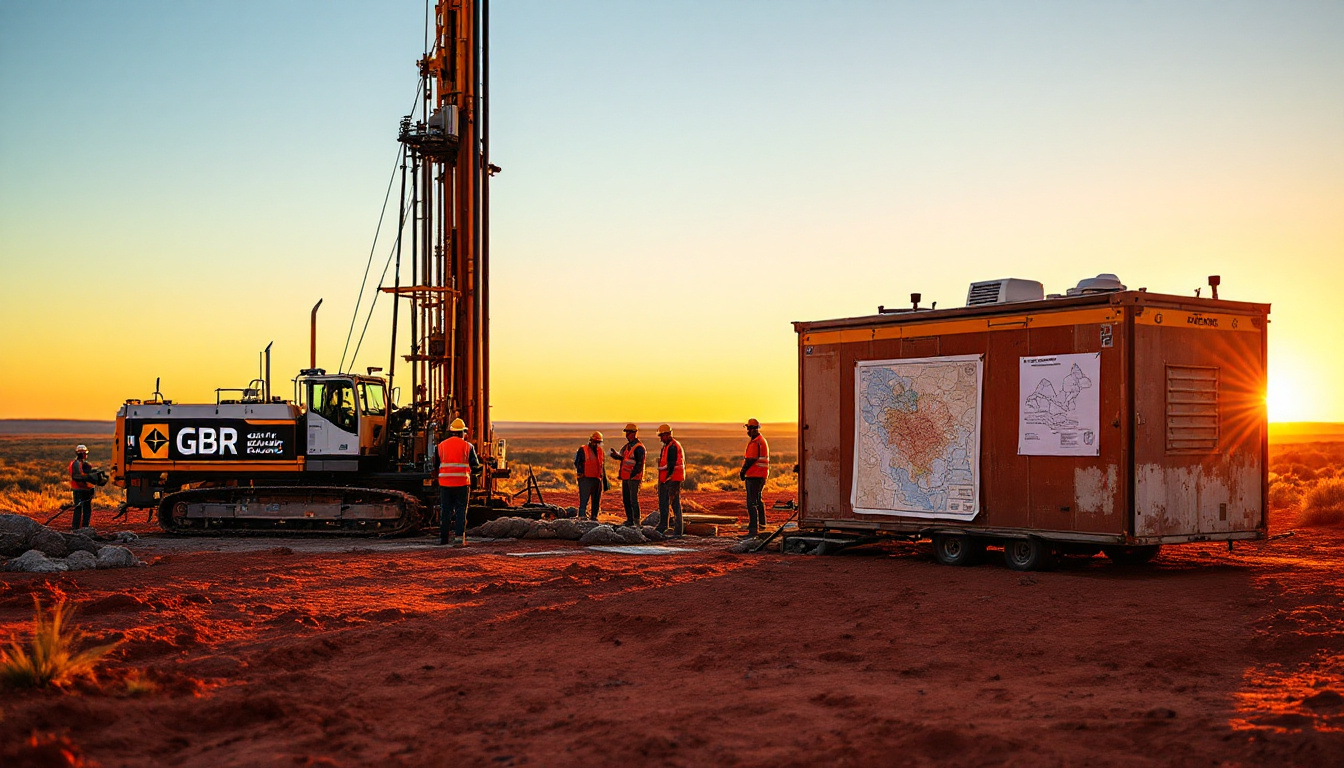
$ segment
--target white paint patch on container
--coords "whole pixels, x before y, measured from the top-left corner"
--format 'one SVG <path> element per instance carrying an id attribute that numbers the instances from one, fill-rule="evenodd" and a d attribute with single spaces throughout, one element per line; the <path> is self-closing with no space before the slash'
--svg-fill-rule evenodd
<path id="1" fill-rule="evenodd" d="M 1080 512 L 1091 514 L 1101 514 L 1108 517 L 1115 514 L 1115 504 L 1118 488 L 1118 467 L 1114 464 L 1106 466 L 1104 473 L 1102 467 L 1081 467 L 1075 469 L 1075 507 Z"/>
<path id="2" fill-rule="evenodd" d="M 1222 463 L 1208 472 L 1202 463 L 1183 466 L 1164 466 L 1153 462 L 1136 466 L 1135 505 L 1136 509 L 1135 532 L 1136 536 L 1183 535 L 1253 531 L 1259 527 L 1261 488 L 1262 479 L 1258 465 L 1252 462 Z"/>

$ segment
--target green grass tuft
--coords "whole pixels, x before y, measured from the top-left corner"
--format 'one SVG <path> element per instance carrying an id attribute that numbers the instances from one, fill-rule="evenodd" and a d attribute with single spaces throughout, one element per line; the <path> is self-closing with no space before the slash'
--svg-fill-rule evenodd
<path id="1" fill-rule="evenodd" d="M 94 677 L 98 665 L 117 643 L 94 646 L 79 650 L 85 634 L 73 625 L 74 606 L 60 599 L 48 610 L 44 610 L 39 600 L 34 596 L 35 616 L 32 640 L 27 648 L 16 641 L 11 642 L 8 648 L 0 650 L 0 684 L 12 688 L 42 688 L 50 686 L 62 686 L 82 677 Z"/>

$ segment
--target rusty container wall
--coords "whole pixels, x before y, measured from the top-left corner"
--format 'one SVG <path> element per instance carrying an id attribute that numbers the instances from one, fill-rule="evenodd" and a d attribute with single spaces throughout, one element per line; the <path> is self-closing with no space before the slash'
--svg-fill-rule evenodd
<path id="1" fill-rule="evenodd" d="M 1151 385 L 1132 386 L 1135 370 L 1150 379 L 1152 364 L 1166 370 L 1165 344 L 1176 344 L 1172 365 L 1192 365 L 1209 355 L 1238 354 L 1259 366 L 1233 389 L 1223 386 L 1228 405 L 1223 412 L 1228 428 L 1258 441 L 1263 431 L 1263 333 L 1240 332 L 1229 345 L 1196 342 L 1194 352 L 1188 339 L 1163 337 L 1139 356 L 1134 314 L 1156 296 L 1129 292 L 1082 298 L 795 324 L 799 337 L 799 425 L 801 523 L 804 528 L 881 529 L 906 532 L 953 528 L 990 535 L 1029 532 L 1054 539 L 1102 542 L 1134 541 L 1135 443 L 1135 391 L 1149 392 Z M 855 365 L 861 361 L 955 356 L 982 355 L 983 379 L 979 449 L 980 513 L 969 523 L 881 514 L 856 513 L 851 505 L 855 428 Z M 1098 456 L 1018 456 L 1019 358 L 1089 352 L 1100 353 Z M 1201 466 L 1204 478 L 1236 461 L 1245 479 L 1224 493 L 1206 481 L 1194 485 L 1209 509 L 1191 520 L 1228 515 L 1230 526 L 1192 526 L 1188 520 L 1163 531 L 1162 536 L 1209 534 L 1220 539 L 1258 514 L 1263 529 L 1263 501 L 1224 509 L 1216 506 L 1260 491 L 1263 485 L 1249 480 L 1251 470 L 1264 474 L 1263 455 L 1251 462 L 1244 443 L 1229 438 L 1225 445 L 1236 448 L 1235 459 L 1220 453 L 1215 459 L 1184 454 L 1161 459 L 1162 466 Z M 1237 305 L 1247 323 L 1264 318 L 1264 305 Z M 1261 399 L 1259 412 L 1246 406 L 1256 391 Z M 1170 496 L 1183 487 L 1176 483 L 1161 492 Z M 1158 487 L 1147 483 L 1139 487 L 1152 496 Z M 1148 361 L 1136 370 L 1135 359 Z"/>
<path id="2" fill-rule="evenodd" d="M 1207 538 L 1261 537 L 1267 529 L 1267 419 L 1265 407 L 1267 315 L 1260 313 L 1209 310 L 1187 300 L 1179 302 L 1150 301 L 1133 309 L 1135 391 L 1134 536 L 1139 540 L 1152 543 Z"/>

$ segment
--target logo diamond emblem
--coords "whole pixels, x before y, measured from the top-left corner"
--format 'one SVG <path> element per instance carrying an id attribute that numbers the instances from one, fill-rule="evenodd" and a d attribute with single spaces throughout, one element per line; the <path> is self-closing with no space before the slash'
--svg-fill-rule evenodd
<path id="1" fill-rule="evenodd" d="M 145 442 L 150 448 L 152 452 L 158 452 L 167 441 L 166 437 L 156 428 L 147 435 Z"/>
<path id="2" fill-rule="evenodd" d="M 142 426 L 140 437 L 141 448 L 140 459 L 147 460 L 169 460 L 170 432 L 168 424 L 147 424 Z"/>

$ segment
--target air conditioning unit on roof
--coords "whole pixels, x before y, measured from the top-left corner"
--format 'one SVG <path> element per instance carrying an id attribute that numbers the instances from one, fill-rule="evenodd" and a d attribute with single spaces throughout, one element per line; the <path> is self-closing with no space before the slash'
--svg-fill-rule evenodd
<path id="1" fill-rule="evenodd" d="M 967 307 L 1015 302 L 1044 300 L 1045 296 L 1043 286 L 1039 281 L 1011 278 L 996 280 L 971 283 L 966 302 Z"/>

